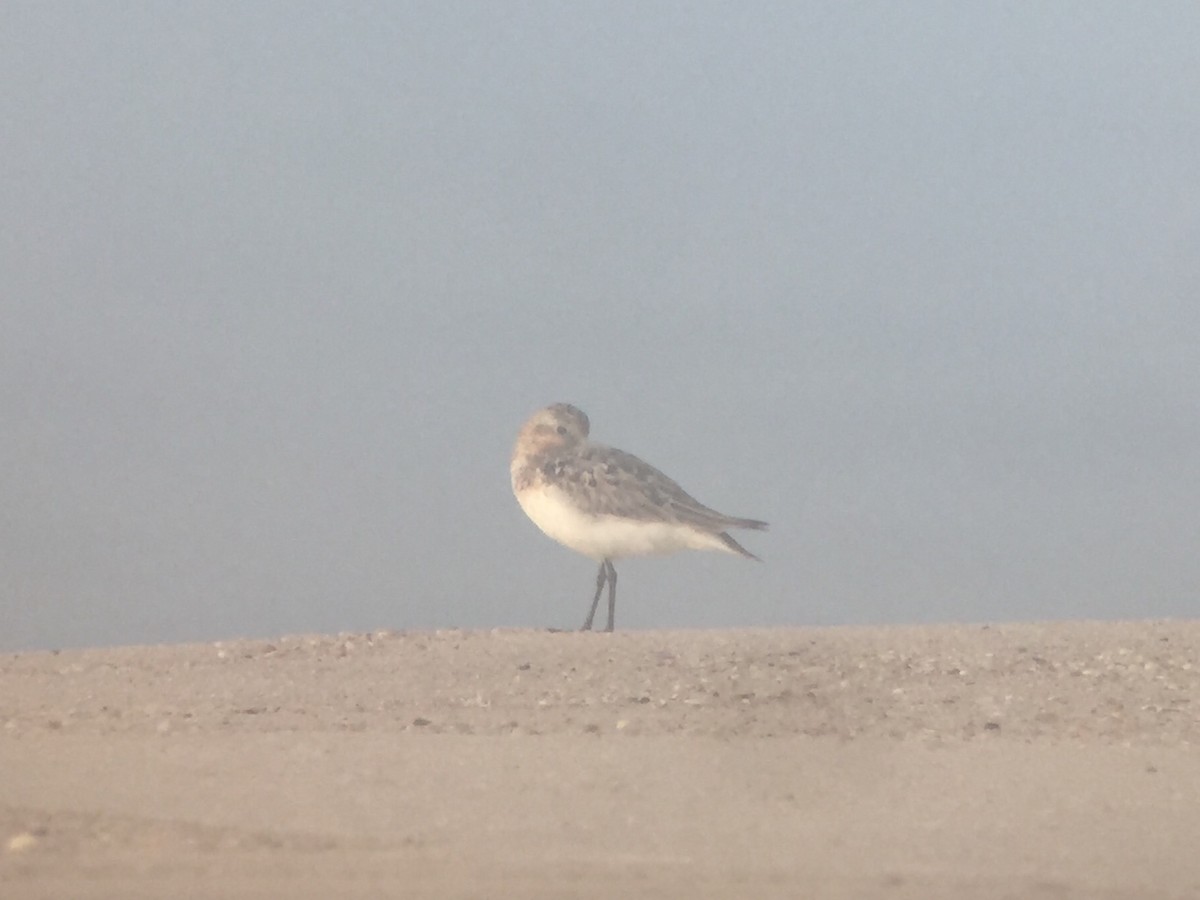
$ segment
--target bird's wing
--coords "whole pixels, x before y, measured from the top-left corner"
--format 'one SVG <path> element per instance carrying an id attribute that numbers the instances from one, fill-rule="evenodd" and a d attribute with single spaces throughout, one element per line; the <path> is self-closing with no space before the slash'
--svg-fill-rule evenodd
<path id="1" fill-rule="evenodd" d="M 719 532 L 731 527 L 766 529 L 766 522 L 727 516 L 700 503 L 664 473 L 635 456 L 620 450 L 592 444 L 581 452 L 549 461 L 557 480 L 569 490 L 581 507 L 596 515 L 612 515 L 650 521 L 665 520 L 693 526 L 708 531 Z"/>

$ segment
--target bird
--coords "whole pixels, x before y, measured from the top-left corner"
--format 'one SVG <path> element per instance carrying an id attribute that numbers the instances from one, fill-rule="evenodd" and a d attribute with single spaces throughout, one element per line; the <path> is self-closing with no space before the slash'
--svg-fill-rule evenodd
<path id="1" fill-rule="evenodd" d="M 591 631 L 603 589 L 608 586 L 608 614 L 606 631 L 613 632 L 617 576 L 613 561 L 628 557 L 666 554 L 686 549 L 722 551 L 754 560 L 759 560 L 728 533 L 729 528 L 767 530 L 768 522 L 724 515 L 700 503 L 664 473 L 630 453 L 589 441 L 590 423 L 586 413 L 569 403 L 555 403 L 537 411 L 525 421 L 516 438 L 510 466 L 512 489 L 524 513 L 547 537 L 600 563 L 594 597 L 581 631 Z"/>

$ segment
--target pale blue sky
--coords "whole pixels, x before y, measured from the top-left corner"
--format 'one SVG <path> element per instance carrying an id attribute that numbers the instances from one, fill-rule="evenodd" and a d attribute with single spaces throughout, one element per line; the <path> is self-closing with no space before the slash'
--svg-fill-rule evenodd
<path id="1" fill-rule="evenodd" d="M 1185 4 L 783 4 L 8 4 L 0 15 L 0 462 L 0 649 L 151 642 L 393 627 L 578 626 L 590 600 L 595 564 L 548 541 L 523 517 L 508 488 L 508 454 L 519 422 L 546 402 L 571 401 L 591 415 L 594 438 L 640 454 L 715 508 L 773 523 L 744 541 L 765 563 L 698 554 L 619 564 L 618 628 L 1195 616 L 1200 589 L 1200 7 Z"/>

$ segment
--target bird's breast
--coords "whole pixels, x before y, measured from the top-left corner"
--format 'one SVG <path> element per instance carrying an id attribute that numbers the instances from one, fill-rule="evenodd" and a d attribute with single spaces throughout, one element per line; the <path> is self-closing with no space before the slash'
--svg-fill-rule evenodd
<path id="1" fill-rule="evenodd" d="M 684 549 L 709 549 L 713 547 L 713 538 L 690 527 L 674 522 L 640 520 L 604 514 L 593 514 L 581 508 L 562 490 L 545 483 L 514 491 L 525 514 L 549 537 L 563 545 L 595 560 L 614 559 L 633 556 L 660 555 Z"/>

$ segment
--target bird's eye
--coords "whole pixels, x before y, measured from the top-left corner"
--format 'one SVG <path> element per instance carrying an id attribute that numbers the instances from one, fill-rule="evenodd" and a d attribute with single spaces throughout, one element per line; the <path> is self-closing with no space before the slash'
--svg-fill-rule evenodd
<path id="1" fill-rule="evenodd" d="M 567 433 L 567 429 L 565 426 L 559 425 L 556 430 L 559 435 L 565 436 Z"/>

